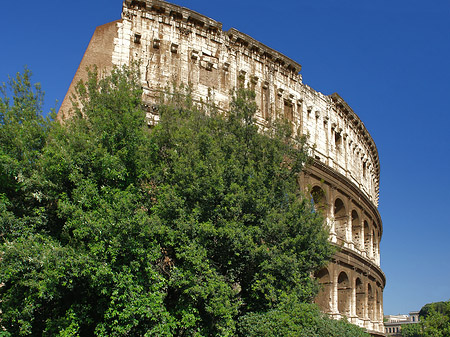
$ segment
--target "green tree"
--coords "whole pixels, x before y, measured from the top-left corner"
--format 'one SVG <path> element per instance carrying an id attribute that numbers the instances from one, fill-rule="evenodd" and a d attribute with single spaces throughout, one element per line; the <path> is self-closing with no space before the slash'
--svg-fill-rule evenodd
<path id="1" fill-rule="evenodd" d="M 421 336 L 428 337 L 450 337 L 450 301 L 448 302 L 438 302 L 426 304 L 419 312 L 420 322 L 417 324 L 410 324 L 402 327 L 402 336 L 409 337 Z"/>
<path id="2" fill-rule="evenodd" d="M 38 190 L 39 180 L 34 174 L 39 156 L 44 146 L 49 131 L 52 126 L 53 112 L 49 113 L 47 118 L 42 115 L 43 98 L 44 94 L 39 84 L 31 84 L 31 73 L 26 67 L 23 74 L 17 73 L 15 77 L 10 77 L 7 82 L 0 85 L 0 224 L 0 239 L 9 238 L 19 233 L 39 225 L 42 221 L 38 204 L 40 193 L 34 193 Z M 8 97 L 12 94 L 13 98 Z"/>
<path id="3" fill-rule="evenodd" d="M 60 123 L 41 123 L 40 145 L 29 150 L 29 157 L 15 157 L 16 150 L 4 147 L 7 158 L 14 158 L 17 170 L 10 175 L 13 188 L 2 184 L 1 256 L 0 266 L 2 325 L 14 336 L 224 336 L 245 335 L 250 320 L 267 321 L 267 317 L 288 317 L 300 337 L 319 323 L 333 331 L 356 328 L 330 321 L 307 303 L 316 295 L 318 286 L 309 275 L 325 264 L 333 252 L 321 216 L 299 192 L 298 175 L 308 160 L 305 139 L 293 134 L 289 123 L 276 121 L 267 132 L 260 131 L 253 118 L 255 112 L 254 93 L 241 87 L 234 94 L 230 110 L 225 116 L 209 105 L 194 104 L 188 90 L 167 95 L 159 108 L 160 123 L 151 130 L 146 126 L 138 75 L 132 68 L 114 69 L 109 76 L 101 76 L 94 70 L 87 81 L 78 85 L 71 119 Z M 20 184 L 21 201 L 13 205 L 9 201 Z"/>
<path id="4" fill-rule="evenodd" d="M 405 337 L 420 337 L 425 336 L 423 330 L 423 326 L 421 322 L 417 322 L 419 323 L 410 324 L 406 324 L 402 325 L 401 330 L 402 336 Z"/>
<path id="5" fill-rule="evenodd" d="M 424 305 L 421 309 L 419 313 L 419 315 L 422 319 L 427 318 L 429 314 L 433 312 L 433 313 L 450 314 L 449 302 L 432 302 L 434 303 L 429 303 Z"/>
<path id="6" fill-rule="evenodd" d="M 240 317 L 239 336 L 256 337 L 262 336 L 267 337 L 277 337 L 281 336 L 286 337 L 366 337 L 371 336 L 362 329 L 343 320 L 335 320 L 320 312 L 319 308 L 313 304 L 287 300 L 274 309 L 271 309 L 265 312 L 253 313 L 249 313 Z"/>

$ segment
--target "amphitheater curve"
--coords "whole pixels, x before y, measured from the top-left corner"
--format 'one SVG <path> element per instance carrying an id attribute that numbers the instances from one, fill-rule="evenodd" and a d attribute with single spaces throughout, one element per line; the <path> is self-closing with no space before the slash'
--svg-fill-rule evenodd
<path id="1" fill-rule="evenodd" d="M 140 60 L 141 79 L 144 90 L 144 99 L 148 107 L 148 120 L 150 124 L 158 122 L 157 110 L 153 108 L 163 88 L 174 83 L 191 85 L 194 99 L 204 99 L 210 97 L 220 109 L 227 110 L 230 103 L 229 92 L 242 81 L 254 90 L 259 110 L 256 121 L 264 126 L 269 117 L 281 113 L 315 145 L 314 162 L 301 177 L 300 185 L 324 213 L 330 230 L 330 241 L 341 248 L 329 265 L 315 275 L 322 286 L 316 301 L 323 311 L 336 318 L 346 317 L 350 322 L 365 328 L 374 336 L 384 336 L 383 315 L 383 291 L 386 280 L 380 266 L 380 253 L 379 246 L 382 235 L 382 224 L 378 208 L 380 169 L 376 145 L 363 123 L 343 99 L 336 93 L 328 96 L 316 91 L 304 83 L 300 74 L 301 66 L 296 62 L 245 34 L 233 29 L 223 32 L 221 23 L 186 8 L 156 0 L 126 0 L 123 4 L 122 19 L 97 27 L 57 116 L 62 119 L 71 109 L 70 97 L 76 83 L 87 76 L 86 67 L 95 64 L 106 71 L 115 65 L 129 64 L 134 60 Z"/>

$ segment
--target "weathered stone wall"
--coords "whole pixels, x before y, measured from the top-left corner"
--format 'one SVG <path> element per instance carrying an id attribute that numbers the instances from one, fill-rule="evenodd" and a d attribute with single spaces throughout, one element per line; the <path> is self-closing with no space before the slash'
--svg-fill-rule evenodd
<path id="1" fill-rule="evenodd" d="M 383 300 L 382 295 L 386 280 L 384 275 L 380 268 L 380 252 L 379 248 L 382 232 L 380 215 L 372 203 L 342 175 L 320 162 L 316 162 L 302 177 L 301 185 L 313 196 L 316 207 L 322 210 L 327 217 L 327 222 L 330 229 L 330 240 L 340 247 L 340 251 L 334 257 L 332 261 L 327 267 L 315 274 L 323 288 L 315 301 L 324 311 L 336 318 L 347 317 L 350 322 L 365 328 L 377 335 L 384 333 L 383 316 Z"/>
<path id="2" fill-rule="evenodd" d="M 323 311 L 338 319 L 345 317 L 352 323 L 365 328 L 369 331 L 378 332 L 384 332 L 383 315 L 383 303 L 382 292 L 384 281 L 384 275 L 377 267 L 368 268 L 365 260 L 356 255 L 344 248 L 341 252 L 337 253 L 331 264 L 315 275 L 323 286 L 316 299 L 316 303 L 321 307 Z"/>
<path id="3" fill-rule="evenodd" d="M 72 92 L 74 83 L 87 75 L 83 70 L 87 64 L 96 64 L 107 71 L 112 65 L 130 64 L 133 60 L 140 62 L 144 98 L 150 106 L 158 101 L 161 91 L 168 86 L 186 84 L 191 86 L 194 99 L 201 100 L 212 99 L 220 109 L 228 110 L 230 102 L 230 91 L 242 83 L 254 89 L 259 110 L 256 121 L 262 126 L 268 125 L 268 120 L 281 115 L 291 120 L 295 128 L 307 135 L 310 143 L 315 145 L 314 155 L 315 163 L 301 179 L 306 192 L 312 194 L 317 205 L 326 212 L 331 234 L 329 240 L 343 248 L 328 268 L 322 272 L 329 275 L 321 281 L 329 294 L 318 300 L 324 310 L 337 317 L 346 316 L 353 322 L 379 333 L 383 333 L 382 314 L 382 293 L 385 283 L 385 277 L 379 267 L 380 263 L 379 244 L 382 234 L 382 223 L 377 209 L 379 192 L 379 160 L 375 143 L 359 118 L 338 94 L 327 96 L 303 84 L 300 64 L 235 29 L 223 32 L 222 24 L 188 9 L 162 1 L 152 0 L 141 1 L 125 0 L 123 6 L 122 19 L 97 28 L 68 93 Z M 60 117 L 69 112 L 67 95 L 59 113 Z M 150 108 L 148 113 L 149 123 L 158 122 L 158 116 Z"/>
<path id="4" fill-rule="evenodd" d="M 373 141 L 363 124 L 347 104 L 337 94 L 326 96 L 303 84 L 299 73 L 301 66 L 297 63 L 246 35 L 234 29 L 224 32 L 220 23 L 185 8 L 158 1 L 125 1 L 122 22 L 118 23 L 118 36 L 114 42 L 114 52 L 111 59 L 114 64 L 127 64 L 134 59 L 141 62 L 142 79 L 147 91 L 148 99 L 159 96 L 157 92 L 167 86 L 183 83 L 192 85 L 194 96 L 198 99 L 204 99 L 210 94 L 218 106 L 224 110 L 228 109 L 231 89 L 236 88 L 242 79 L 255 90 L 260 111 L 259 119 L 262 124 L 267 117 L 283 114 L 294 122 L 295 126 L 300 128 L 304 134 L 309 134 L 311 142 L 316 145 L 316 158 L 345 176 L 366 194 L 376 206 L 378 202 L 379 180 L 379 167 L 377 150 Z"/>

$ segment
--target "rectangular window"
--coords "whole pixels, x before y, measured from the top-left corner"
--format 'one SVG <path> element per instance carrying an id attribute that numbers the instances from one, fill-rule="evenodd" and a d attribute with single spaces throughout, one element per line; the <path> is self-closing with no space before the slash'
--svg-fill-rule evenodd
<path id="1" fill-rule="evenodd" d="M 136 33 L 134 37 L 134 43 L 139 44 L 141 43 L 141 34 Z"/>
<path id="2" fill-rule="evenodd" d="M 262 117 L 267 120 L 271 116 L 268 114 L 270 114 L 269 110 L 270 102 L 269 88 L 267 82 L 264 82 L 262 85 L 262 93 L 261 98 L 262 102 L 261 103 Z"/>
<path id="3" fill-rule="evenodd" d="M 292 122 L 293 120 L 293 106 L 292 102 L 288 100 L 284 100 L 284 110 L 285 118 Z"/>
<path id="4" fill-rule="evenodd" d="M 339 150 L 342 143 L 342 137 L 340 133 L 341 132 L 335 132 L 335 145 L 336 149 L 338 149 Z"/>

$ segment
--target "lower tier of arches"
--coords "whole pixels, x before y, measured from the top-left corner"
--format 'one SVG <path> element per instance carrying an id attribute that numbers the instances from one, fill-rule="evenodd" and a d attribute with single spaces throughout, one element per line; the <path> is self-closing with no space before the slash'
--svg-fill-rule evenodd
<path id="1" fill-rule="evenodd" d="M 315 302 L 321 307 L 322 311 L 337 319 L 345 317 L 352 323 L 375 333 L 374 335 L 383 335 L 384 331 L 383 318 L 383 290 L 385 283 L 384 275 L 379 268 L 368 260 L 355 256 L 349 249 L 342 249 L 335 256 L 332 262 L 325 268 L 317 272 L 315 276 L 320 284 L 321 288 Z"/>

